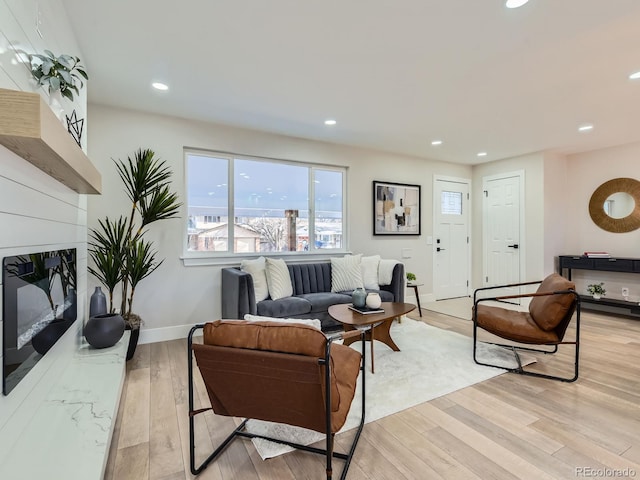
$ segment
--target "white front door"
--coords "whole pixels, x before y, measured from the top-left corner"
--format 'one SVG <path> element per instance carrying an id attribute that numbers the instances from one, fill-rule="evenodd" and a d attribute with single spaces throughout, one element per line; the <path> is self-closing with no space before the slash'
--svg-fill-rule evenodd
<path id="1" fill-rule="evenodd" d="M 484 286 L 504 285 L 521 282 L 521 257 L 522 253 L 521 234 L 521 203 L 523 172 L 507 174 L 483 178 L 484 262 L 484 275 L 483 282 Z M 506 289 L 500 292 L 492 291 L 492 295 L 506 295 L 520 293 L 514 289 Z"/>
<path id="2" fill-rule="evenodd" d="M 434 242 L 433 246 L 434 256 L 434 294 L 437 300 L 465 296 L 469 295 L 470 250 L 469 237 L 469 180 L 461 179 L 448 179 L 436 177 L 434 181 Z"/>

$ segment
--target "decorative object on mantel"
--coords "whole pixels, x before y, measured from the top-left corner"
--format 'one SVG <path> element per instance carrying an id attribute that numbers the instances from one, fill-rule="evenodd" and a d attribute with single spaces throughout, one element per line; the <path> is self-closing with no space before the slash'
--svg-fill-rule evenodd
<path id="1" fill-rule="evenodd" d="M 84 123 L 84 119 L 78 119 L 75 109 L 72 112 L 71 116 L 66 116 L 67 129 L 78 145 L 81 147 L 81 140 L 83 129 Z"/>
<path id="2" fill-rule="evenodd" d="M 80 62 L 79 57 L 63 54 L 57 57 L 50 50 L 44 50 L 44 55 L 38 54 L 32 54 L 29 56 L 31 64 L 31 72 L 33 76 L 37 81 L 39 86 L 47 86 L 49 94 L 59 91 L 62 97 L 68 98 L 70 101 L 74 101 L 74 93 L 79 95 L 79 88 L 84 86 L 82 79 L 88 80 L 88 76 Z"/>
<path id="3" fill-rule="evenodd" d="M 178 195 L 170 189 L 171 170 L 167 167 L 165 161 L 155 158 L 155 153 L 151 149 L 139 150 L 125 161 L 120 160 L 114 161 L 128 197 L 132 205 L 128 218 L 120 215 L 116 221 L 107 217 L 98 221 L 100 227 L 91 229 L 88 252 L 93 264 L 88 266 L 88 270 L 107 288 L 109 296 L 109 313 L 115 313 L 113 301 L 115 287 L 121 286 L 121 304 L 120 309 L 127 328 L 131 330 L 131 340 L 133 347 L 128 350 L 127 360 L 133 356 L 137 342 L 141 320 L 132 310 L 134 296 L 138 283 L 155 271 L 165 261 L 156 259 L 157 252 L 153 247 L 152 242 L 144 239 L 147 226 L 156 221 L 176 218 L 182 204 L 178 200 Z"/>
<path id="4" fill-rule="evenodd" d="M 101 349 L 113 346 L 122 338 L 125 330 L 125 322 L 121 315 L 110 313 L 95 315 L 89 319 L 84 327 L 83 333 L 88 343 L 95 348 Z"/>
<path id="5" fill-rule="evenodd" d="M 106 300 L 106 296 L 102 291 L 100 286 L 96 286 L 94 292 L 91 296 L 90 301 L 89 316 L 92 317 L 101 314 L 107 313 Z"/>
<path id="6" fill-rule="evenodd" d="M 604 283 L 600 282 L 599 284 L 592 284 L 588 285 L 587 290 L 593 297 L 595 300 L 599 299 L 606 294 L 606 290 L 603 287 Z"/>

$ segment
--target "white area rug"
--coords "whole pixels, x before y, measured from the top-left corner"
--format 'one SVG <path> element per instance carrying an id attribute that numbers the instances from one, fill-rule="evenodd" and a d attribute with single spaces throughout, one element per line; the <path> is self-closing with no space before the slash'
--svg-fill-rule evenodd
<path id="1" fill-rule="evenodd" d="M 370 372 L 370 344 L 367 342 L 366 397 L 366 422 L 370 422 L 501 374 L 506 370 L 477 365 L 473 360 L 472 353 L 473 342 L 471 338 L 406 318 L 402 323 L 393 322 L 391 335 L 401 351 L 396 353 L 380 342 L 375 342 L 375 375 Z M 254 433 L 308 445 L 324 439 L 324 435 L 306 429 L 256 420 L 250 420 L 247 424 L 248 431 Z M 511 351 L 481 343 L 478 357 L 511 368 L 518 367 Z M 264 460 L 293 450 L 287 446 L 259 439 L 253 439 L 256 449 Z M 358 388 L 347 420 L 341 432 L 357 427 L 360 419 L 361 397 L 359 378 Z M 351 346 L 361 351 L 361 341 Z"/>

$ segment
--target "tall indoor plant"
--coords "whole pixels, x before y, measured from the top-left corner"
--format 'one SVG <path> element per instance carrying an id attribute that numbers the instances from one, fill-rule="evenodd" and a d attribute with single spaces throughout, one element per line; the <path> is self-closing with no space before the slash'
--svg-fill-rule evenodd
<path id="1" fill-rule="evenodd" d="M 125 161 L 120 160 L 114 161 L 128 197 L 131 202 L 131 209 L 128 217 L 121 215 L 115 220 L 108 216 L 99 221 L 99 227 L 90 230 L 89 255 L 93 263 L 87 269 L 107 288 L 109 295 L 109 312 L 115 314 L 114 293 L 119 284 L 121 289 L 121 298 L 120 311 L 136 343 L 139 332 L 140 317 L 133 313 L 133 300 L 139 282 L 155 271 L 165 261 L 156 259 L 157 253 L 152 242 L 145 239 L 146 227 L 154 222 L 176 217 L 182 204 L 178 202 L 178 195 L 171 191 L 170 184 L 171 170 L 166 166 L 166 162 L 155 157 L 155 153 L 149 149 L 140 149 Z M 133 354 L 132 350 L 128 358 Z"/>

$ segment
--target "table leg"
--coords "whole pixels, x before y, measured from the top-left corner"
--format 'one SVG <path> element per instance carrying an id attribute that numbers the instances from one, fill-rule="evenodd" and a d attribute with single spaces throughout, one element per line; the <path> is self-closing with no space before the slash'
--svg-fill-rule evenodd
<path id="1" fill-rule="evenodd" d="M 412 287 L 414 289 L 415 297 L 416 295 L 417 304 L 419 312 L 419 316 L 422 317 L 422 315 L 420 301 L 418 289 L 418 287 L 417 285 Z"/>
<path id="2" fill-rule="evenodd" d="M 380 341 L 388 346 L 394 351 L 400 351 L 399 347 L 394 342 L 390 335 L 390 329 L 394 319 L 389 319 L 375 326 L 372 330 L 371 335 L 372 340 L 375 333 L 376 340 Z"/>
<path id="3" fill-rule="evenodd" d="M 372 374 L 375 373 L 374 362 L 374 345 L 375 335 L 374 328 L 370 328 L 371 342 L 371 364 Z"/>

